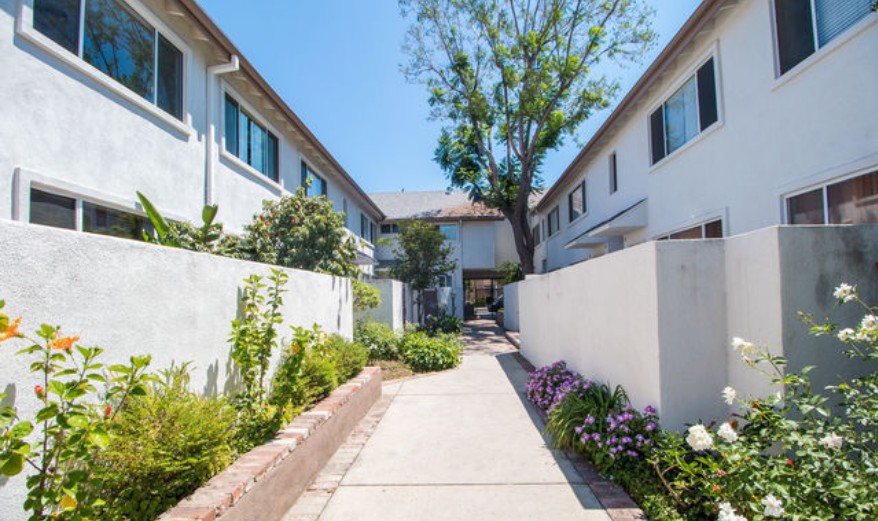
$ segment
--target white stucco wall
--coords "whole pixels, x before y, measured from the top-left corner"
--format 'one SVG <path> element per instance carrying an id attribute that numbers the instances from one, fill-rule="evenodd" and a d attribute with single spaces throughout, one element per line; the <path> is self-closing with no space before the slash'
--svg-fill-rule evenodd
<path id="1" fill-rule="evenodd" d="M 656 82 L 640 103 L 616 123 L 615 127 L 591 153 L 572 181 L 544 204 L 539 214 L 542 226 L 548 213 L 556 204 L 560 207 L 560 232 L 537 247 L 537 268 L 545 257 L 550 271 L 590 257 L 590 250 L 563 248 L 566 243 L 642 199 L 648 198 L 648 227 L 624 236 L 626 247 L 720 217 L 727 237 L 786 222 L 784 215 L 785 196 L 829 181 L 878 170 L 878 127 L 875 123 L 878 100 L 871 92 L 878 81 L 878 67 L 870 67 L 878 47 L 878 13 L 871 14 L 782 77 L 776 77 L 771 1 L 744 0 L 721 12 L 715 20 Z M 670 97 L 707 57 L 714 56 L 717 75 L 720 122 L 653 167 L 650 163 L 648 114 Z M 587 186 L 588 215 L 568 223 L 567 194 L 584 178 Z M 609 154 L 617 153 L 618 192 L 609 193 Z"/>
<path id="2" fill-rule="evenodd" d="M 819 367 L 812 375 L 816 390 L 857 374 L 862 368 L 841 356 L 839 343 L 831 338 L 813 338 L 796 314 L 801 311 L 853 325 L 864 311 L 848 307 L 837 308 L 831 292 L 839 282 L 858 284 L 867 302 L 878 302 L 878 276 L 873 267 L 878 254 L 878 225 L 815 227 L 771 227 L 724 240 L 650 242 L 543 275 L 532 276 L 518 284 L 522 353 L 539 367 L 562 359 L 591 379 L 624 385 L 635 405 L 658 404 L 665 428 L 682 428 L 686 422 L 720 420 L 729 412 L 719 395 L 726 384 L 737 388 L 740 394 L 764 396 L 768 388 L 766 380 L 745 366 L 730 346 L 731 337 L 739 336 L 787 357 L 795 370 L 810 364 Z"/>
<path id="3" fill-rule="evenodd" d="M 168 367 L 173 362 L 194 361 L 191 387 L 210 395 L 233 391 L 235 383 L 228 340 L 232 320 L 237 317 L 242 280 L 252 274 L 269 275 L 270 266 L 126 240 L 0 220 L 0 233 L 5 247 L 0 248 L 0 299 L 6 299 L 5 312 L 14 318 L 22 315 L 22 330 L 29 333 L 44 323 L 61 326 L 65 334 L 80 335 L 82 344 L 104 347 L 104 363 L 125 363 L 131 355 L 152 354 L 152 370 Z M 284 322 L 280 327 L 281 337 L 290 338 L 289 327 L 319 325 L 325 330 L 351 337 L 353 325 L 350 281 L 298 270 L 283 269 L 290 276 L 284 297 Z M 31 390 L 39 382 L 28 372 L 29 358 L 12 354 L 21 346 L 10 340 L 0 346 L 4 362 L 0 366 L 0 388 L 23 417 L 31 416 L 39 405 Z M 24 497 L 23 478 L 0 482 L 0 517 L 5 521 L 20 521 L 27 517 L 19 514 Z"/>
<path id="4" fill-rule="evenodd" d="M 395 331 L 404 327 L 404 301 L 405 285 L 400 281 L 389 279 L 376 279 L 368 282 L 380 291 L 381 304 L 378 307 L 373 309 L 362 312 L 355 312 L 354 316 L 355 320 L 369 320 L 390 325 Z"/>
<path id="5" fill-rule="evenodd" d="M 503 285 L 504 313 L 503 317 L 505 329 L 511 331 L 519 331 L 519 283 Z"/>

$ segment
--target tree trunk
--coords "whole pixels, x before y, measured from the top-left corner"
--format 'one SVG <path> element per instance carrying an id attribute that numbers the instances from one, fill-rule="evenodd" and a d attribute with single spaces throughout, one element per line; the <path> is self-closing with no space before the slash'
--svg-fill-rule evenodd
<path id="1" fill-rule="evenodd" d="M 503 212 L 506 218 L 510 223 L 512 227 L 515 244 L 523 272 L 526 275 L 535 273 L 534 259 L 535 247 L 528 217 L 528 211 L 526 203 L 523 208 L 519 208 L 519 205 L 512 209 Z"/>

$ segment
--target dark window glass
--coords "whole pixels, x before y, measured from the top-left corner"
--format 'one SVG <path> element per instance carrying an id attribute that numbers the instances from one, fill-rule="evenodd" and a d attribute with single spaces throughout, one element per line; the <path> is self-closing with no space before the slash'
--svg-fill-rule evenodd
<path id="1" fill-rule="evenodd" d="M 369 233 L 369 241 L 374 243 L 374 239 L 376 234 L 376 226 L 375 224 L 370 222 Z"/>
<path id="2" fill-rule="evenodd" d="M 660 107 L 650 115 L 650 131 L 651 141 L 652 161 L 653 165 L 665 157 L 664 118 L 664 107 Z"/>
<path id="3" fill-rule="evenodd" d="M 238 140 L 238 124 L 239 110 L 238 103 L 227 94 L 225 97 L 225 146 L 227 151 L 239 157 Z"/>
<path id="4" fill-rule="evenodd" d="M 145 217 L 85 202 L 83 202 L 83 231 L 104 235 L 139 240 L 143 240 L 144 231 L 151 235 L 152 227 Z"/>
<path id="5" fill-rule="evenodd" d="M 115 0 L 87 0 L 86 5 L 84 45 L 84 59 L 152 103 L 154 99 L 155 31 L 137 16 Z"/>
<path id="6" fill-rule="evenodd" d="M 583 182 L 574 189 L 575 190 L 568 195 L 569 221 L 572 221 L 585 214 L 586 210 L 585 189 L 585 183 Z"/>
<path id="7" fill-rule="evenodd" d="M 775 14 L 777 29 L 777 37 L 780 72 L 784 74 L 810 55 L 815 51 L 814 35 L 812 20 L 812 8 L 810 0 L 775 0 Z"/>
<path id="8" fill-rule="evenodd" d="M 697 88 L 694 76 L 688 80 L 664 105 L 665 119 L 665 131 L 667 154 L 671 153 L 678 149 L 700 132 L 697 101 Z"/>
<path id="9" fill-rule="evenodd" d="M 716 85 L 714 67 L 714 61 L 712 57 L 697 71 L 698 101 L 700 124 L 700 129 L 704 130 L 717 121 L 718 121 L 718 113 L 716 91 Z"/>
<path id="10" fill-rule="evenodd" d="M 817 28 L 819 44 L 821 48 L 870 13 L 875 3 L 874 0 L 816 0 L 815 7 L 817 18 Z"/>
<path id="11" fill-rule="evenodd" d="M 540 225 L 535 225 L 532 230 L 532 234 L 534 242 L 535 245 L 539 245 L 541 243 L 540 230 Z"/>
<path id="12" fill-rule="evenodd" d="M 76 229 L 76 203 L 75 199 L 48 193 L 35 189 L 31 189 L 30 198 L 30 214 L 29 219 L 30 223 L 38 224 L 69 229 Z"/>
<path id="13" fill-rule="evenodd" d="M 609 176 L 610 194 L 614 193 L 618 191 L 617 164 L 617 156 L 615 152 L 609 156 Z"/>
<path id="14" fill-rule="evenodd" d="M 878 171 L 832 185 L 827 187 L 827 196 L 829 208 L 829 223 L 834 224 L 853 224 L 874 223 L 878 222 Z"/>
<path id="15" fill-rule="evenodd" d="M 326 181 L 312 172 L 306 163 L 302 162 L 301 168 L 302 170 L 302 185 L 305 186 L 306 180 L 310 179 L 310 186 L 307 190 L 306 193 L 308 197 L 323 195 L 323 196 L 327 196 L 327 185 Z"/>
<path id="16" fill-rule="evenodd" d="M 183 116 L 183 54 L 163 36 L 159 35 L 158 46 L 157 105 L 164 110 L 178 119 L 182 120 Z"/>
<path id="17" fill-rule="evenodd" d="M 548 231 L 547 235 L 550 237 L 556 233 L 559 229 L 559 208 L 555 207 L 549 214 L 548 219 Z"/>
<path id="18" fill-rule="evenodd" d="M 266 130 L 256 123 L 252 118 L 248 117 L 249 122 L 248 129 L 249 134 L 248 138 L 248 164 L 258 171 L 264 174 L 266 173 L 266 160 L 267 134 Z"/>
<path id="19" fill-rule="evenodd" d="M 797 196 L 791 197 L 787 200 L 788 208 L 788 219 L 790 224 L 825 224 L 823 193 L 823 189 L 818 189 Z"/>
<path id="20" fill-rule="evenodd" d="M 384 234 L 390 234 L 394 233 L 393 230 L 393 225 L 387 224 L 382 224 L 381 227 L 381 233 Z"/>
<path id="21" fill-rule="evenodd" d="M 671 234 L 669 237 L 672 240 L 699 239 L 703 238 L 703 232 L 702 227 L 703 226 L 699 225 L 694 227 Z"/>
<path id="22" fill-rule="evenodd" d="M 79 51 L 80 13 L 80 0 L 34 0 L 33 9 L 33 28 L 71 52 L 78 55 Z"/>
<path id="23" fill-rule="evenodd" d="M 266 151 L 266 166 L 265 173 L 273 180 L 277 182 L 279 181 L 278 159 L 278 139 L 272 134 L 267 132 Z"/>
<path id="24" fill-rule="evenodd" d="M 704 229 L 704 238 L 723 238 L 723 233 L 722 220 L 717 220 L 705 224 Z"/>
<path id="25" fill-rule="evenodd" d="M 368 240 L 368 221 L 365 215 L 361 214 L 360 231 L 360 236 L 365 239 Z"/>

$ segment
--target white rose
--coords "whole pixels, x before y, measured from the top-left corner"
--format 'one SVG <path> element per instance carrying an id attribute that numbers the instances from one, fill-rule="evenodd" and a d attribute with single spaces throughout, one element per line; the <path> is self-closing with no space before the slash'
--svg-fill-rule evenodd
<path id="1" fill-rule="evenodd" d="M 722 392 L 723 397 L 725 401 L 729 405 L 733 405 L 737 394 L 735 389 L 729 386 L 727 386 Z"/>
<path id="2" fill-rule="evenodd" d="M 850 341 L 854 339 L 856 334 L 854 330 L 850 328 L 847 328 L 840 331 L 837 335 L 840 341 L 846 342 Z"/>
<path id="3" fill-rule="evenodd" d="M 779 518 L 783 515 L 784 511 L 782 502 L 771 493 L 760 502 L 765 507 L 764 514 L 767 517 Z"/>
<path id="4" fill-rule="evenodd" d="M 688 431 L 689 433 L 685 441 L 696 451 L 703 451 L 712 447 L 713 443 L 712 437 L 703 425 L 700 424 L 690 427 Z"/>
<path id="5" fill-rule="evenodd" d="M 855 298 L 856 294 L 856 289 L 852 286 L 846 283 L 841 283 L 835 290 L 833 294 L 836 299 L 840 300 L 845 303 L 849 302 Z"/>
<path id="6" fill-rule="evenodd" d="M 830 433 L 819 440 L 819 444 L 823 446 L 828 449 L 839 450 L 843 445 L 843 438 L 835 433 Z"/>
<path id="7" fill-rule="evenodd" d="M 739 438 L 733 427 L 726 421 L 720 428 L 717 433 L 718 436 L 728 443 L 734 443 Z"/>

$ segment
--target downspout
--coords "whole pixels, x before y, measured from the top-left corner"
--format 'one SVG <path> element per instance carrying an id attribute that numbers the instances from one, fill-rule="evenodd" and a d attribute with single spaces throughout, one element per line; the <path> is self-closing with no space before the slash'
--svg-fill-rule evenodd
<path id="1" fill-rule="evenodd" d="M 216 127 L 214 119 L 215 103 L 215 92 L 217 86 L 214 78 L 224 74 L 235 72 L 240 69 L 239 57 L 236 55 L 232 55 L 229 63 L 215 65 L 207 68 L 207 84 L 206 107 L 208 134 L 206 146 L 205 199 L 205 205 L 214 204 L 214 176 Z"/>

